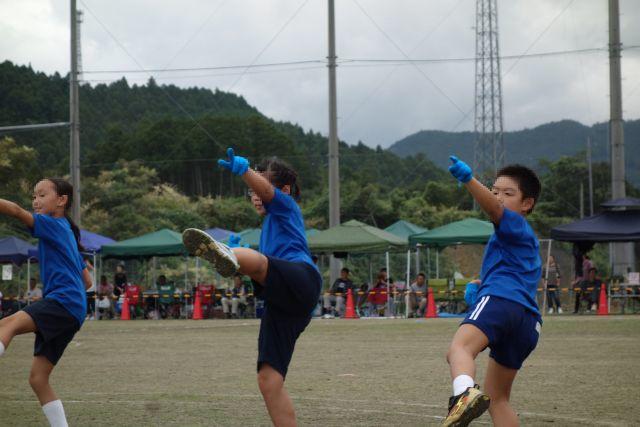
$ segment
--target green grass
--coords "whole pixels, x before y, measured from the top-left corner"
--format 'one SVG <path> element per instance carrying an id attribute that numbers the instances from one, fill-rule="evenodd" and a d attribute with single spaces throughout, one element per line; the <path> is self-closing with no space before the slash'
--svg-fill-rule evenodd
<path id="1" fill-rule="evenodd" d="M 70 426 L 128 425 L 144 426 L 167 425 L 238 426 L 271 425 L 255 382 L 258 321 L 227 320 L 179 321 L 121 321 L 87 322 L 70 345 L 52 376 L 52 384 L 64 403 Z M 445 413 L 451 385 L 444 354 L 459 321 L 453 319 L 407 320 L 314 320 L 299 341 L 289 373 L 287 387 L 294 401 L 300 425 L 325 426 L 412 426 L 437 425 Z M 637 399 L 640 381 L 640 316 L 546 317 L 539 347 L 526 362 L 514 385 L 511 398 L 523 425 L 633 425 L 640 419 Z M 47 425 L 28 383 L 33 336 L 18 336 L 0 361 L 0 426 Z M 478 358 L 479 380 L 483 378 L 487 357 L 484 353 Z M 485 414 L 478 423 L 490 424 L 490 418 Z"/>

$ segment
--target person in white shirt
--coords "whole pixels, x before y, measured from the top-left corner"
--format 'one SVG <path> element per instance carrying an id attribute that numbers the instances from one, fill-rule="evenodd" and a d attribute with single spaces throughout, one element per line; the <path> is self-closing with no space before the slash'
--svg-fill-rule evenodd
<path id="1" fill-rule="evenodd" d="M 42 299 L 43 294 L 41 288 L 37 287 L 37 282 L 35 278 L 31 278 L 30 280 L 29 289 L 26 294 L 25 301 L 28 304 L 32 303 L 40 299 Z"/>
<path id="2" fill-rule="evenodd" d="M 427 301 L 427 281 L 424 273 L 419 273 L 416 278 L 415 282 L 411 284 L 405 296 L 405 301 L 408 308 L 408 317 L 421 317 L 424 313 Z"/>

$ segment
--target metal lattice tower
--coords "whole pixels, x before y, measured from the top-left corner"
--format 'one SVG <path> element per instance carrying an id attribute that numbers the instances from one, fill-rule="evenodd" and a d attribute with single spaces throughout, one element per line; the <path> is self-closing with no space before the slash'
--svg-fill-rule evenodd
<path id="1" fill-rule="evenodd" d="M 476 175 L 484 181 L 492 179 L 498 169 L 504 165 L 505 155 L 503 136 L 502 95 L 498 35 L 497 0 L 476 0 L 476 50 L 475 73 L 475 116 L 474 129 L 475 133 L 474 152 L 474 167 Z"/>

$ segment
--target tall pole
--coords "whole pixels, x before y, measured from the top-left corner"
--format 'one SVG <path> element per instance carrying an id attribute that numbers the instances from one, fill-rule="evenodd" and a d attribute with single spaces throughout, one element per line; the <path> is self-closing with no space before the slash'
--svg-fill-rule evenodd
<path id="1" fill-rule="evenodd" d="M 70 83 L 70 168 L 71 180 L 74 190 L 72 210 L 71 214 L 75 222 L 80 226 L 81 219 L 80 204 L 80 152 L 79 129 L 80 125 L 79 121 L 78 70 L 78 17 L 76 9 L 76 0 L 71 0 L 70 10 L 71 34 L 71 60 Z"/>
<path id="2" fill-rule="evenodd" d="M 591 143 L 591 139 L 589 136 L 587 139 L 587 158 L 588 174 L 589 206 L 590 217 L 594 215 L 593 194 L 593 183 L 592 162 Z"/>
<path id="3" fill-rule="evenodd" d="M 612 198 L 616 199 L 626 197 L 625 178 L 624 132 L 623 127 L 621 85 L 621 54 L 622 46 L 620 40 L 619 15 L 619 0 L 609 0 L 609 55 L 610 77 L 610 130 L 611 160 Z M 613 274 L 625 274 L 628 268 L 633 267 L 633 245 L 629 243 L 613 243 Z"/>
<path id="4" fill-rule="evenodd" d="M 329 145 L 328 149 L 329 157 L 329 224 L 331 228 L 340 224 L 340 193 L 339 170 L 339 144 L 337 130 L 337 100 L 336 77 L 336 66 L 335 25 L 335 13 L 334 0 L 328 0 L 328 64 L 329 86 Z M 339 275 L 339 261 L 332 255 L 330 258 L 330 282 L 333 283 Z"/>

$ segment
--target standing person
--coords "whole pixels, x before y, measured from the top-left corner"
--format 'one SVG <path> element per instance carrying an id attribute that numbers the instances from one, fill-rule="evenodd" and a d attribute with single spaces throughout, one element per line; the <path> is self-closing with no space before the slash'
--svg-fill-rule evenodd
<path id="1" fill-rule="evenodd" d="M 124 264 L 118 264 L 116 267 L 116 272 L 114 275 L 114 279 L 113 283 L 114 287 L 114 296 L 119 297 L 124 293 L 127 282 L 127 278 L 126 273 L 124 269 Z"/>
<path id="2" fill-rule="evenodd" d="M 427 286 L 428 286 L 425 274 L 421 272 L 417 276 L 415 282 L 411 284 L 405 295 L 405 302 L 408 308 L 408 317 L 423 317 L 427 302 Z"/>
<path id="3" fill-rule="evenodd" d="M 265 306 L 261 320 L 258 342 L 257 378 L 258 384 L 273 424 L 277 426 L 296 426 L 296 419 L 293 404 L 284 386 L 284 382 L 297 339 L 309 323 L 320 294 L 322 279 L 311 258 L 305 234 L 304 222 L 301 211 L 296 201 L 300 196 L 296 171 L 277 158 L 271 158 L 260 164 L 256 170 L 250 169 L 248 159 L 235 155 L 230 147 L 227 152 L 228 161 L 219 160 L 219 165 L 242 177 L 249 188 L 252 203 L 257 212 L 264 217 L 259 247 L 259 251 L 240 247 L 231 249 L 213 239 L 205 232 L 195 229 L 186 229 L 183 234 L 184 244 L 190 253 L 210 261 L 221 275 L 228 277 L 237 271 L 252 278 L 256 292 L 264 294 Z"/>
<path id="4" fill-rule="evenodd" d="M 453 165 L 448 168 L 453 176 L 463 183 L 494 225 L 495 230 L 486 247 L 482 265 L 480 283 L 476 303 L 453 337 L 447 356 L 453 382 L 453 394 L 449 402 L 449 413 L 444 421 L 443 426 L 465 426 L 488 409 L 495 426 L 518 426 L 518 418 L 509 401 L 512 384 L 523 362 L 537 345 L 542 321 L 536 301 L 537 288 L 541 275 L 541 262 L 539 254 L 539 242 L 525 217 L 533 211 L 541 190 L 540 182 L 534 172 L 524 166 L 514 165 L 501 168 L 491 190 L 473 178 L 471 167 L 451 155 Z M 487 347 L 491 348 L 483 393 L 475 383 L 475 360 L 478 354 Z"/>
<path id="5" fill-rule="evenodd" d="M 340 317 L 343 313 L 347 292 L 350 288 L 353 292 L 353 283 L 349 277 L 350 272 L 348 268 L 341 268 L 340 277 L 335 280 L 335 281 L 327 293 L 328 294 L 323 295 L 323 304 L 327 314 L 330 314 L 332 307 L 332 303 L 335 303 L 335 315 Z"/>
<path id="6" fill-rule="evenodd" d="M 84 321 L 86 312 L 86 301 L 85 290 L 91 286 L 91 278 L 80 254 L 81 247 L 79 229 L 68 216 L 68 210 L 72 204 L 73 188 L 67 181 L 52 178 L 42 180 L 35 186 L 32 205 L 34 210 L 33 214 L 21 208 L 17 204 L 0 199 L 0 213 L 14 217 L 24 223 L 30 230 L 33 236 L 39 239 L 40 276 L 44 286 L 43 298 L 11 316 L 0 320 L 0 356 L 4 352 L 16 335 L 34 332 L 35 336 L 34 355 L 29 380 L 31 386 L 37 396 L 43 411 L 51 426 L 55 427 L 68 426 L 63 406 L 48 382 L 50 375 L 69 343 Z"/>
<path id="7" fill-rule="evenodd" d="M 560 301 L 559 295 L 560 269 L 557 264 L 554 255 L 549 255 L 547 263 L 544 267 L 542 276 L 546 283 L 548 314 L 554 314 L 554 305 L 558 314 L 562 314 L 563 312 Z M 547 270 L 547 264 L 548 266 L 548 273 Z"/>

